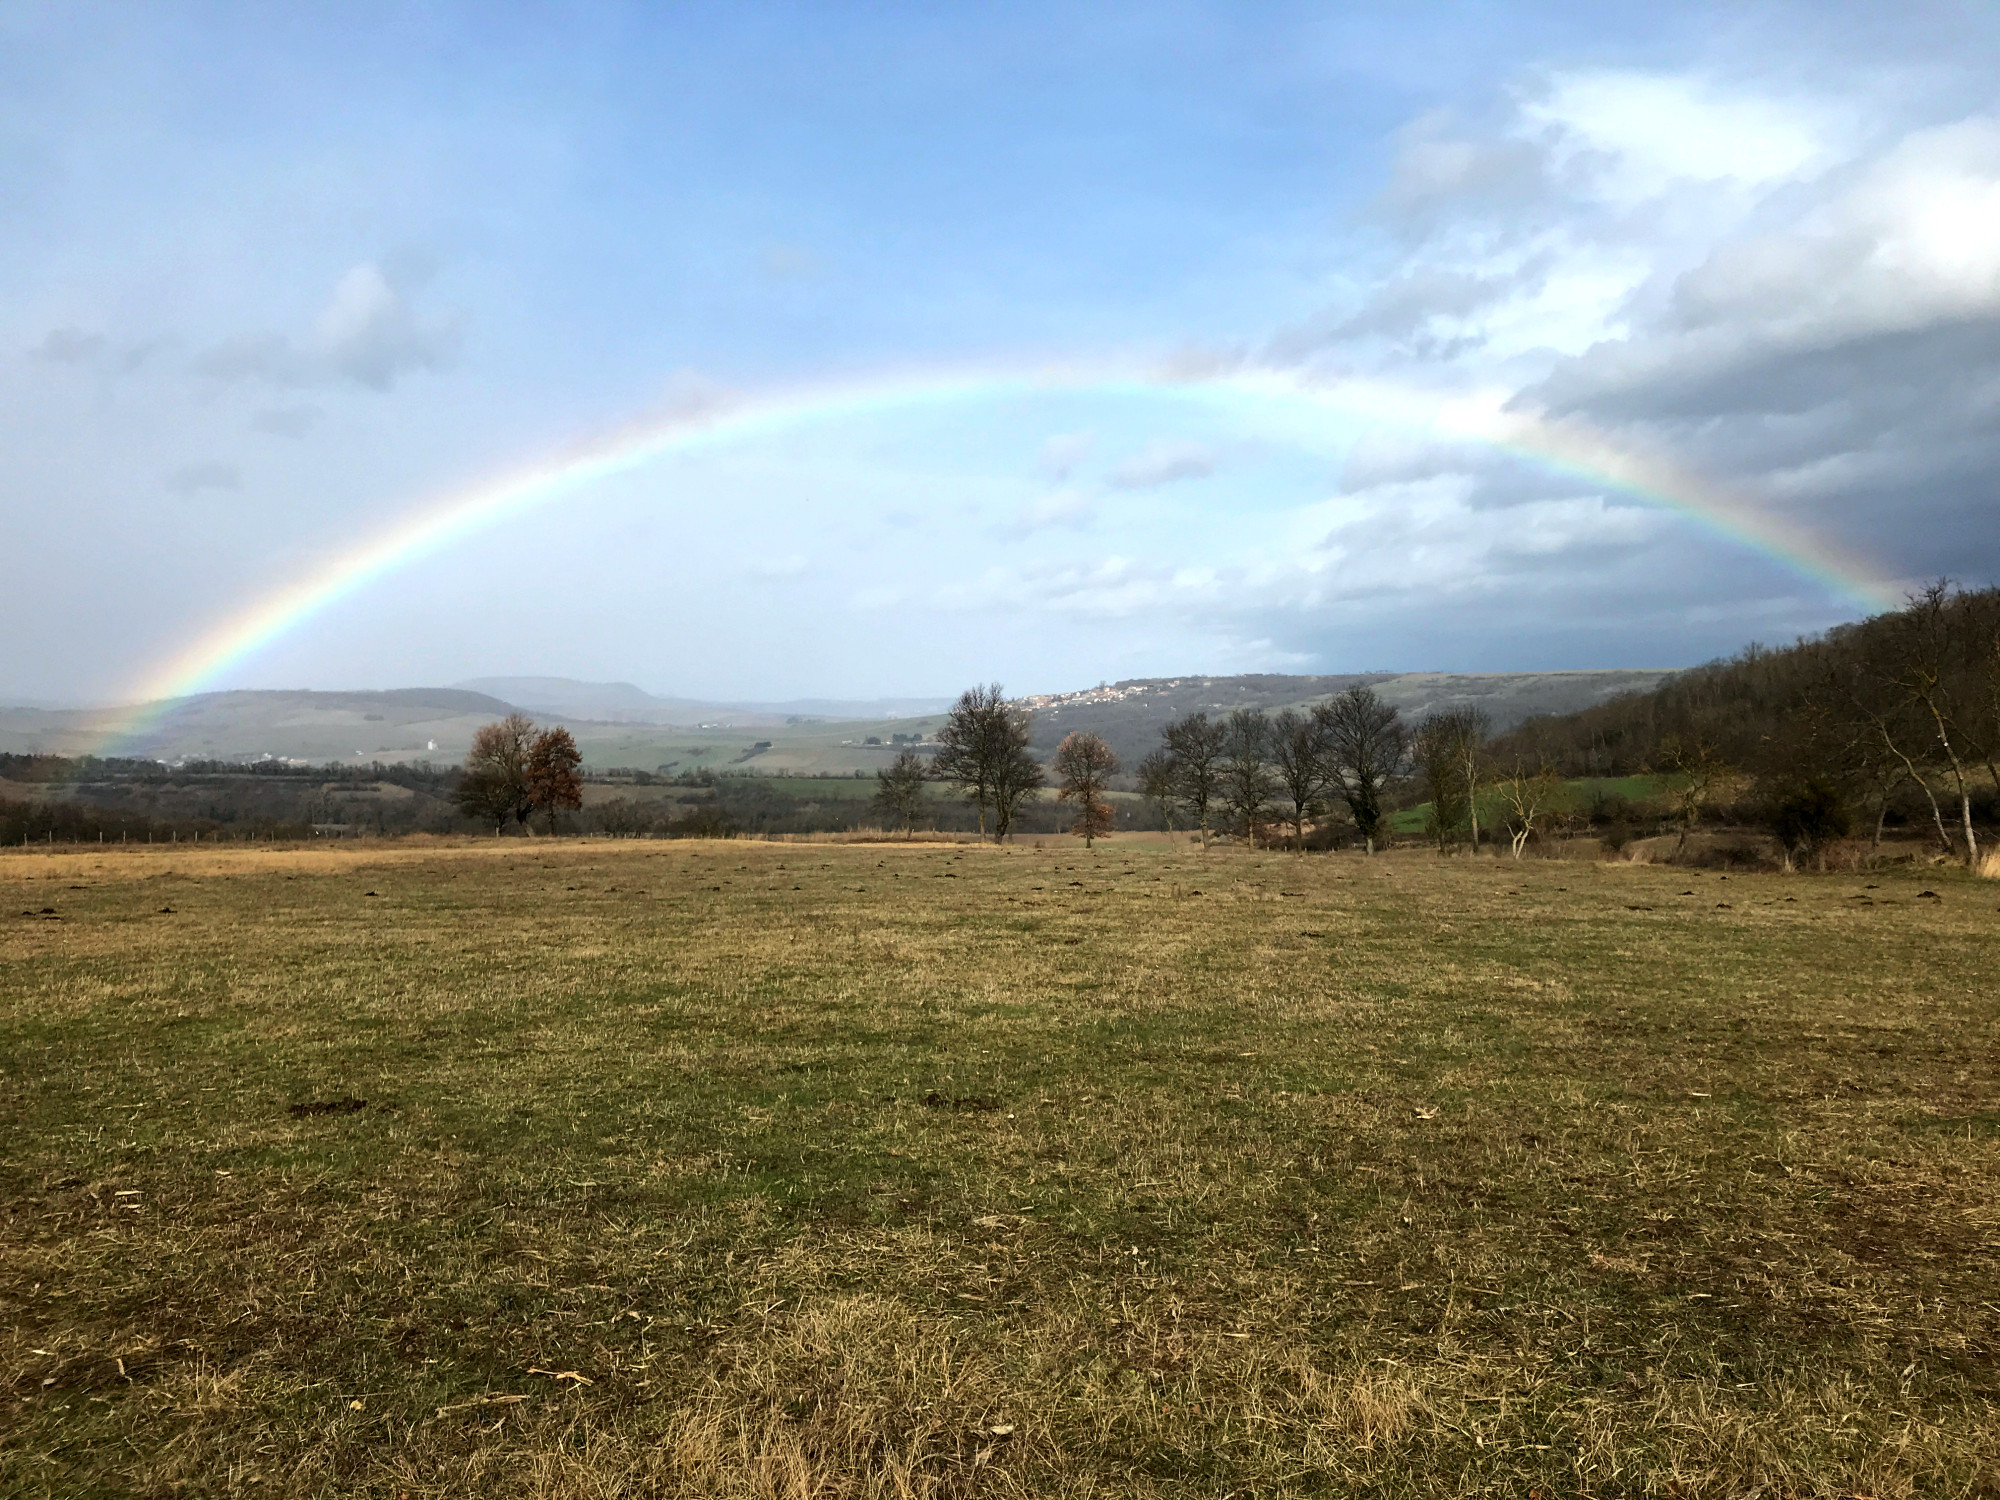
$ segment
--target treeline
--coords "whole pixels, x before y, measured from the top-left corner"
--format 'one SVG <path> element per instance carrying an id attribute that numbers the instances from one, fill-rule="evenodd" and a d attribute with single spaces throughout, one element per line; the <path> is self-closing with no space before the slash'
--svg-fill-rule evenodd
<path id="1" fill-rule="evenodd" d="M 225 822 L 210 818 L 160 818 L 108 809 L 84 802 L 0 799 L 0 846 L 76 843 L 161 843 L 225 839 L 296 839 L 310 836 L 310 824 L 274 818 Z"/>
<path id="2" fill-rule="evenodd" d="M 1500 763 L 1535 765 L 1569 777 L 1663 773 L 1695 800 L 1731 791 L 1795 852 L 1812 852 L 1866 820 L 1877 830 L 1900 813 L 1923 821 L 1938 846 L 1974 863 L 2000 815 L 2000 589 L 1956 590 L 1941 581 L 1912 596 L 1905 607 L 1778 650 L 1753 646 L 1735 657 L 1680 674 L 1652 692 L 1621 697 L 1579 713 L 1531 721 L 1490 744 L 1487 754 Z"/>

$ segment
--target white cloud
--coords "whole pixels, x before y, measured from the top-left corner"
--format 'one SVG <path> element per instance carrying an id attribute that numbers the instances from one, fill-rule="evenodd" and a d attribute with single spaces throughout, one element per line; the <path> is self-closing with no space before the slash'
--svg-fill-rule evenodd
<path id="1" fill-rule="evenodd" d="M 1824 171 L 1844 154 L 1843 132 L 1830 110 L 1729 89 L 1701 77 L 1619 70 L 1589 70 L 1552 75 L 1541 94 L 1521 100 L 1521 126 L 1547 139 L 1554 170 L 1577 175 L 1597 196 L 1626 205 L 1658 197 L 1680 184 L 1730 183 L 1761 189 Z"/>
<path id="2" fill-rule="evenodd" d="M 1152 488 L 1184 480 L 1208 477 L 1216 471 L 1217 463 L 1214 453 L 1203 445 L 1185 442 L 1158 442 L 1116 467 L 1108 478 L 1114 487 L 1125 489 Z"/>

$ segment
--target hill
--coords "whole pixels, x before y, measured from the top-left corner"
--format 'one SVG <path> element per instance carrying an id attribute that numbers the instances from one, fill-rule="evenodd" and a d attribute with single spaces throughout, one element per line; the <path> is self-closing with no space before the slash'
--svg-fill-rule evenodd
<path id="1" fill-rule="evenodd" d="M 600 683 L 545 677 L 491 677 L 465 681 L 456 686 L 486 693 L 542 716 L 617 724 L 638 724 L 698 728 L 766 728 L 792 724 L 802 719 L 872 721 L 940 714 L 949 706 L 948 700 L 925 698 L 865 700 L 806 699 L 775 702 L 718 701 L 657 696 L 626 682 Z"/>
<path id="2" fill-rule="evenodd" d="M 1102 735 L 1128 766 L 1156 746 L 1161 729 L 1170 721 L 1199 710 L 1221 715 L 1240 708 L 1273 711 L 1287 707 L 1304 707 L 1358 684 L 1368 684 L 1411 720 L 1441 709 L 1472 707 L 1487 713 L 1493 732 L 1505 732 L 1536 716 L 1568 713 L 1658 686 L 1672 674 L 1665 671 L 1628 669 L 1504 674 L 1459 674 L 1437 673 L 1315 675 L 1252 674 L 1127 680 L 1076 693 L 1037 696 L 1024 700 L 1035 710 L 1035 749 L 1045 755 L 1071 730 L 1087 730 Z"/>
<path id="3" fill-rule="evenodd" d="M 272 759 L 354 764 L 458 761 L 478 726 L 515 709 L 569 724 L 591 766 L 807 773 L 869 771 L 888 763 L 898 737 L 934 734 L 946 703 L 922 699 L 734 704 L 657 697 L 627 683 L 593 684 L 558 678 L 490 678 L 449 688 L 415 688 L 373 692 L 239 691 L 199 695 L 155 707 L 130 731 L 131 709 L 0 708 L 0 752 L 76 755 L 107 752 L 171 761 Z M 1513 674 L 1245 675 L 1140 679 L 1026 700 L 1037 714 L 1036 748 L 1046 755 L 1072 728 L 1100 732 L 1128 761 L 1150 750 L 1164 724 L 1186 712 L 1303 705 L 1365 680 L 1409 715 L 1467 703 L 1484 707 L 1498 731 L 1537 715 L 1567 712 L 1661 682 L 1663 671 L 1581 671 Z"/>

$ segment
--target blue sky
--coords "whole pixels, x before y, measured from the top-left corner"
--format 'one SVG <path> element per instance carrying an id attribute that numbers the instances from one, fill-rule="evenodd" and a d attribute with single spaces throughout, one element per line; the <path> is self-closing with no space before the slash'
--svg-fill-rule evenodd
<path id="1" fill-rule="evenodd" d="M 1672 463 L 1865 560 L 1881 580 L 1999 580 L 2000 27 L 1990 6 L 318 6 L 0 5 L 0 509 L 16 566 L 0 600 L 0 699 L 111 700 L 236 611 L 423 503 L 675 401 L 946 370 L 1207 367 L 1379 383 L 1439 401 L 1473 391 Z M 231 669 L 230 686 L 393 686 L 513 672 L 628 679 L 660 692 L 734 698 L 946 692 L 995 676 L 1024 692 L 1191 671 L 1673 666 L 1852 617 L 1851 597 L 1683 516 L 1512 456 L 1359 417 L 1297 442 L 1258 416 L 1074 391 L 820 422 L 652 466 L 491 529 L 365 589 Z"/>

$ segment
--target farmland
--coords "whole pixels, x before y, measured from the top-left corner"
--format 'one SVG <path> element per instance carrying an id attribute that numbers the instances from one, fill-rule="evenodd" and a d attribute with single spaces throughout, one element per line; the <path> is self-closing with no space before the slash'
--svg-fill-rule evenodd
<path id="1" fill-rule="evenodd" d="M 0 1492 L 12 1495 L 1603 1495 L 1990 1496 L 2000 1492 L 2000 886 L 1940 868 L 1813 878 L 1581 862 L 1209 851 L 1137 842 L 1033 847 L 495 840 L 0 853 Z"/>

